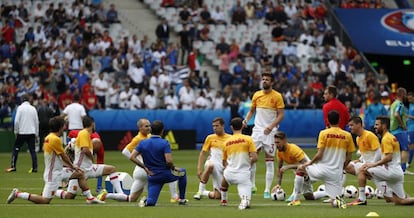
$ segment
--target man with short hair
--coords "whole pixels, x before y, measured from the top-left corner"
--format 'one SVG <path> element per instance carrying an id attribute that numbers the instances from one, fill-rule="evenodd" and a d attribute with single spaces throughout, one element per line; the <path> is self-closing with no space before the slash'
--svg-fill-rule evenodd
<path id="1" fill-rule="evenodd" d="M 256 147 L 251 136 L 244 135 L 241 133 L 243 126 L 241 118 L 237 117 L 232 119 L 230 125 L 233 132 L 233 135 L 228 138 L 224 143 L 223 154 L 223 167 L 224 165 L 223 178 L 221 184 L 221 205 L 226 207 L 228 200 L 228 193 L 227 193 L 229 185 L 233 184 L 237 185 L 238 194 L 241 200 L 238 209 L 243 210 L 250 207 L 252 183 L 250 179 L 251 170 L 250 169 L 253 163 L 257 161 Z"/>
<path id="2" fill-rule="evenodd" d="M 82 169 L 85 173 L 86 178 L 96 178 L 100 176 L 104 176 L 109 175 L 110 181 L 114 189 L 114 193 L 118 195 L 117 200 L 124 200 L 128 199 L 128 195 L 124 194 L 120 182 L 118 178 L 118 173 L 115 167 L 111 165 L 103 164 L 94 164 L 93 161 L 94 157 L 93 156 L 94 149 L 93 142 L 90 135 L 94 132 L 95 127 L 95 123 L 93 117 L 85 116 L 82 120 L 84 128 L 78 134 L 76 138 L 75 147 L 75 157 L 74 164 Z M 71 180 L 69 181 L 68 190 L 75 193 L 76 192 L 78 185 L 77 181 Z"/>
<path id="3" fill-rule="evenodd" d="M 80 103 L 80 95 L 76 93 L 73 97 L 74 102 L 66 106 L 62 112 L 62 116 L 67 117 L 68 123 L 68 130 L 79 130 L 83 129 L 82 120 L 87 114 L 86 113 L 85 107 L 81 104 Z"/>
<path id="4" fill-rule="evenodd" d="M 231 136 L 225 132 L 224 128 L 225 123 L 224 119 L 220 117 L 217 117 L 213 119 L 212 125 L 214 133 L 207 136 L 205 140 L 201 151 L 199 155 L 197 167 L 197 175 L 200 181 L 198 190 L 196 194 L 194 195 L 194 199 L 199 200 L 204 196 L 205 196 L 211 199 L 220 199 L 220 186 L 222 179 L 223 167 L 223 163 L 222 159 L 224 142 Z M 213 191 L 206 190 L 206 184 L 210 176 L 211 174 L 213 186 Z M 205 162 L 206 153 L 210 153 L 210 154 Z M 202 169 L 202 165 L 205 160 L 203 171 Z"/>
<path id="5" fill-rule="evenodd" d="M 339 112 L 335 110 L 328 111 L 328 124 L 329 128 L 320 131 L 317 145 L 318 151 L 312 159 L 304 164 L 299 165 L 297 169 L 294 184 L 295 195 L 292 201 L 287 205 L 292 206 L 297 206 L 301 205 L 299 196 L 303 192 L 304 178 L 306 174 L 312 182 L 317 181 L 322 181 L 325 183 L 326 193 L 332 201 L 332 207 L 346 208 L 346 202 L 341 198 L 342 187 L 342 183 L 341 181 L 344 167 L 348 165 L 355 150 L 355 146 L 351 134 L 339 127 L 340 116 Z"/>
<path id="6" fill-rule="evenodd" d="M 65 122 L 62 117 L 56 116 L 58 117 L 51 118 L 49 122 L 50 133 L 46 136 L 43 149 L 44 153 L 45 169 L 43 174 L 45 185 L 41 196 L 20 191 L 15 187 L 7 199 L 7 203 L 9 204 L 17 198 L 25 199 L 37 204 L 49 204 L 54 195 L 62 199 L 73 199 L 76 194 L 76 190 L 74 193 L 69 191 L 58 190 L 61 180 L 75 180 L 79 182 L 79 185 L 87 199 L 86 201 L 88 204 L 105 203 L 96 199 L 91 193 L 86 181 L 84 173 L 79 167 L 75 166 L 66 154 L 63 148 L 62 142 L 60 138 L 65 126 Z M 69 167 L 63 167 L 63 165 L 67 166 Z"/>
<path id="7" fill-rule="evenodd" d="M 353 206 L 360 205 L 367 205 L 365 191 L 366 181 L 369 177 L 375 182 L 377 186 L 384 195 L 384 198 L 387 202 L 392 201 L 396 205 L 414 205 L 414 198 L 407 197 L 403 187 L 404 181 L 404 174 L 401 167 L 400 146 L 396 137 L 389 132 L 390 122 L 390 118 L 386 116 L 378 116 L 375 122 L 375 127 L 376 133 L 381 135 L 381 159 L 375 162 L 363 164 L 358 174 L 359 197 L 347 205 Z M 377 182 L 386 182 L 379 186 Z"/>
<path id="8" fill-rule="evenodd" d="M 247 123 L 253 116 L 255 113 L 253 132 L 251 135 L 254 141 L 258 152 L 262 150 L 265 152 L 266 171 L 264 195 L 264 199 L 270 199 L 270 190 L 274 175 L 274 158 L 276 150 L 274 143 L 274 135 L 278 129 L 279 125 L 284 117 L 284 108 L 285 106 L 283 96 L 272 88 L 274 84 L 274 76 L 270 73 L 262 73 L 262 90 L 256 91 L 252 98 L 252 105 L 243 122 L 244 127 L 247 127 Z M 255 181 L 256 165 L 254 162 L 251 169 L 252 171 L 252 192 L 256 191 Z"/>
<path id="9" fill-rule="evenodd" d="M 277 185 L 271 190 L 273 191 L 281 188 L 282 180 L 284 172 L 290 169 L 295 170 L 300 164 L 304 164 L 311 160 L 304 151 L 298 145 L 288 142 L 287 136 L 285 132 L 279 131 L 274 135 L 275 140 L 275 144 L 277 149 L 278 167 L 277 180 Z M 326 196 L 326 192 L 322 191 L 313 192 L 313 187 L 309 177 L 306 177 L 304 181 L 304 187 L 303 194 L 306 200 L 312 200 L 319 199 Z M 285 201 L 289 202 L 294 198 L 295 193 L 293 192 Z M 285 162 L 288 165 L 284 165 Z"/>
<path id="10" fill-rule="evenodd" d="M 338 100 L 337 98 L 338 90 L 337 92 L 337 87 L 333 85 L 328 85 L 325 89 L 323 96 L 326 102 L 323 106 L 322 109 L 324 120 L 326 127 L 329 127 L 330 124 L 328 118 L 328 113 L 333 110 L 335 110 L 339 112 L 340 116 L 339 122 L 339 126 L 341 129 L 345 129 L 350 117 L 349 111 L 348 110 L 344 103 Z"/>
<path id="11" fill-rule="evenodd" d="M 140 167 L 144 169 L 148 176 L 148 198 L 144 197 L 140 200 L 139 205 L 140 207 L 155 206 L 157 202 L 160 192 L 164 184 L 178 180 L 178 183 L 180 199 L 178 203 L 180 205 L 186 205 L 187 201 L 185 198 L 187 179 L 186 170 L 183 168 L 178 168 L 174 166 L 171 151 L 171 147 L 168 141 L 161 138 L 164 131 L 164 125 L 162 121 L 156 119 L 151 125 L 152 134 L 150 138 L 142 141 L 139 144 L 132 153 L 130 157 L 130 160 Z M 142 155 L 144 162 L 138 159 L 138 155 Z"/>
<path id="12" fill-rule="evenodd" d="M 17 107 L 14 122 L 14 133 L 16 136 L 15 145 L 14 143 L 11 159 L 11 166 L 5 172 L 15 172 L 17 163 L 18 155 L 21 148 L 25 143 L 27 144 L 31 155 L 32 161 L 32 167 L 29 171 L 29 173 L 35 173 L 38 171 L 37 154 L 36 156 L 35 145 L 36 137 L 38 137 L 39 131 L 39 123 L 38 114 L 36 108 L 32 106 L 29 100 L 30 96 L 27 94 L 23 94 L 21 97 L 22 103 Z"/>
<path id="13" fill-rule="evenodd" d="M 151 126 L 149 120 L 144 118 L 140 118 L 137 123 L 137 126 L 139 130 L 138 134 L 128 143 L 122 151 L 122 154 L 129 159 L 132 153 L 142 140 L 147 139 L 151 136 Z M 136 202 L 139 197 L 143 192 L 144 188 L 147 184 L 147 175 L 145 171 L 139 166 L 135 166 L 133 173 L 133 182 L 130 190 L 129 199 L 128 197 L 129 202 Z M 171 197 L 170 202 L 173 203 L 179 201 L 179 197 L 177 195 L 176 191 L 176 187 L 177 183 L 172 181 L 169 185 L 171 193 Z M 117 194 L 108 193 L 107 190 L 102 190 L 102 192 L 97 196 L 99 200 L 113 199 L 117 200 Z M 141 156 L 136 157 L 142 161 L 143 161 Z"/>
<path id="14" fill-rule="evenodd" d="M 414 173 L 405 169 L 408 167 L 406 166 L 408 157 L 409 144 L 407 132 L 407 110 L 404 104 L 404 101 L 407 95 L 406 88 L 401 87 L 396 90 L 396 98 L 390 107 L 390 125 L 389 130 L 397 139 L 399 143 L 401 154 L 401 161 L 400 161 L 403 172 L 407 175 L 414 175 Z"/>

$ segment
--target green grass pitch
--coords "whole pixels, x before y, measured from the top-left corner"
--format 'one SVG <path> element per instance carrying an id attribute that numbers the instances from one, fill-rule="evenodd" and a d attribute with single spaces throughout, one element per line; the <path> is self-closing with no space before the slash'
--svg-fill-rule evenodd
<path id="1" fill-rule="evenodd" d="M 263 199 L 265 167 L 263 154 L 259 155 L 256 180 L 258 191 L 252 195 L 252 208 L 241 212 L 237 208 L 239 201 L 236 186 L 231 186 L 229 190 L 229 205 L 225 207 L 220 206 L 220 202 L 216 200 L 204 199 L 197 201 L 192 198 L 198 188 L 198 180 L 196 176 L 196 168 L 199 151 L 195 150 L 187 151 L 173 151 L 173 157 L 176 166 L 185 167 L 188 173 L 187 198 L 190 203 L 186 206 L 180 206 L 169 202 L 169 189 L 167 184 L 163 189 L 156 207 L 146 208 L 139 208 L 136 203 L 119 202 L 108 199 L 105 205 L 86 205 L 84 197 L 79 196 L 74 200 L 63 200 L 55 198 L 49 205 L 36 205 L 28 201 L 17 199 L 11 204 L 6 204 L 6 199 L 13 187 L 33 193 L 41 193 L 43 186 L 43 154 L 38 155 L 40 172 L 31 174 L 27 172 L 30 167 L 30 155 L 25 151 L 20 152 L 16 173 L 0 173 L 0 217 L 6 218 L 27 217 L 33 218 L 42 217 L 86 217 L 90 218 L 115 217 L 169 217 L 193 217 L 197 218 L 228 217 L 304 217 L 308 218 L 315 217 L 364 217 L 370 212 L 376 212 L 381 217 L 412 217 L 414 212 L 414 206 L 398 206 L 376 199 L 369 200 L 367 206 L 356 206 L 345 209 L 332 208 L 329 204 L 323 204 L 322 200 L 310 201 L 303 200 L 301 206 L 295 207 L 288 207 L 286 202 L 267 200 Z M 107 151 L 105 155 L 105 163 L 117 166 L 118 172 L 127 172 L 132 175 L 134 165 L 119 152 L 115 151 Z M 288 194 L 292 192 L 294 173 L 286 171 L 282 185 Z M 405 189 L 409 196 L 414 196 L 414 176 L 405 176 Z M 0 165 L 5 169 L 9 166 L 10 158 L 10 153 L 0 153 Z M 348 175 L 347 184 L 357 185 L 356 176 Z M 91 179 L 88 183 L 93 191 L 96 186 L 96 179 Z M 315 149 L 304 149 L 310 157 L 315 153 Z M 211 181 L 206 188 L 211 189 Z M 315 183 L 315 190 L 320 183 Z M 353 199 L 345 199 L 349 202 Z"/>

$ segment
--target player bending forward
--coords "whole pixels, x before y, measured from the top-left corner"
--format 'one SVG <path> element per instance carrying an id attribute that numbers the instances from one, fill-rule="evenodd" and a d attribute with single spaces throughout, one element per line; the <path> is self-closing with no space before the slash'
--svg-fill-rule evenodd
<path id="1" fill-rule="evenodd" d="M 45 183 L 41 196 L 38 195 L 20 191 L 15 187 L 7 199 L 7 203 L 9 204 L 17 198 L 25 199 L 37 204 L 49 204 L 51 201 L 54 195 L 62 199 L 72 199 L 76 196 L 76 192 L 67 192 L 63 190 L 57 190 L 62 180 L 76 181 L 79 185 L 84 196 L 86 196 L 86 201 L 88 204 L 101 203 L 106 203 L 97 199 L 92 195 L 85 178 L 84 172 L 78 167 L 74 165 L 64 151 L 60 137 L 64 129 L 65 123 L 64 119 L 59 116 L 49 119 L 50 133 L 46 136 L 43 147 L 44 155 L 45 168 L 43 176 Z M 63 167 L 64 164 L 69 167 Z"/>

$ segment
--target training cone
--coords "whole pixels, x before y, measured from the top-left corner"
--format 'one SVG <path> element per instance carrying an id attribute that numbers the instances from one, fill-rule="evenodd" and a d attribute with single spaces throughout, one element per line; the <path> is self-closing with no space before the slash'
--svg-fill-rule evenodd
<path id="1" fill-rule="evenodd" d="M 379 214 L 375 212 L 370 212 L 365 216 L 368 217 L 379 217 Z"/>

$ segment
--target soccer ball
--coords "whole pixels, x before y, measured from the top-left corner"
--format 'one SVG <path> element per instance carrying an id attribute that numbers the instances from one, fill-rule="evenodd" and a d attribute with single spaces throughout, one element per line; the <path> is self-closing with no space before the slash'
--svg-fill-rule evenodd
<path id="1" fill-rule="evenodd" d="M 281 188 L 279 188 L 277 189 L 271 193 L 271 196 L 272 200 L 278 201 L 282 201 L 285 200 L 286 195 L 285 191 Z"/>
<path id="2" fill-rule="evenodd" d="M 351 185 L 349 185 L 345 187 L 344 197 L 351 198 L 356 198 L 358 194 L 358 190 L 355 186 Z"/>
<path id="3" fill-rule="evenodd" d="M 367 199 L 371 199 L 375 196 L 375 192 L 374 188 L 368 185 L 366 185 L 365 188 L 365 194 Z"/>
<path id="4" fill-rule="evenodd" d="M 322 184 L 318 186 L 317 191 L 318 191 L 322 192 L 325 191 L 325 186 L 326 185 Z"/>
<path id="5" fill-rule="evenodd" d="M 379 199 L 383 199 L 384 198 L 384 194 L 382 193 L 383 192 L 378 189 L 375 189 L 375 192 L 374 193 L 378 200 Z"/>

